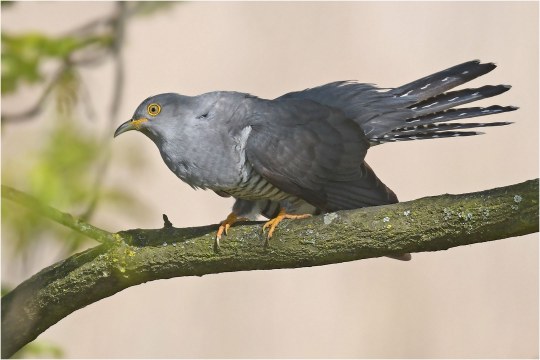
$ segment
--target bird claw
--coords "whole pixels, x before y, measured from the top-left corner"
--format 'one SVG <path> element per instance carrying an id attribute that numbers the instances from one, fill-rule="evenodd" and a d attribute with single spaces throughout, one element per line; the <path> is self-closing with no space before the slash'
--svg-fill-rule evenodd
<path id="1" fill-rule="evenodd" d="M 234 224 L 239 221 L 244 221 L 249 219 L 242 217 L 237 217 L 237 215 L 231 212 L 227 217 L 226 219 L 221 222 L 215 237 L 213 248 L 214 248 L 214 252 L 219 252 L 220 248 L 220 243 L 221 237 L 223 234 L 228 235 L 228 231 L 230 227 Z"/>
<path id="2" fill-rule="evenodd" d="M 282 220 L 287 219 L 302 219 L 307 218 L 313 216 L 310 214 L 303 214 L 299 215 L 287 214 L 284 208 L 281 209 L 277 216 L 271 219 L 264 224 L 262 228 L 263 234 L 268 227 L 268 233 L 265 239 L 264 247 L 267 248 L 269 245 L 269 239 L 272 237 L 277 226 Z M 249 219 L 242 217 L 237 217 L 237 215 L 233 213 L 230 213 L 225 220 L 221 222 L 215 237 L 213 246 L 214 252 L 218 253 L 220 250 L 220 241 L 223 234 L 228 235 L 228 231 L 232 225 L 239 221 L 244 221 Z"/>
<path id="3" fill-rule="evenodd" d="M 225 222 L 227 221 L 225 219 L 220 225 L 216 234 L 216 239 L 217 239 L 219 243 L 220 238 L 221 240 L 221 235 L 223 234 L 228 235 L 228 230 L 230 226 L 230 224 Z"/>
<path id="4" fill-rule="evenodd" d="M 216 235 L 215 240 L 214 238 L 213 250 L 215 253 L 219 253 L 220 251 L 220 236 Z"/>
<path id="5" fill-rule="evenodd" d="M 303 214 L 299 215 L 287 214 L 284 208 L 282 208 L 276 217 L 268 221 L 263 225 L 262 230 L 263 234 L 267 228 L 269 228 L 268 233 L 266 237 L 265 244 L 267 248 L 269 240 L 272 236 L 277 226 L 282 220 L 287 219 L 303 219 L 313 216 L 310 214 Z"/>

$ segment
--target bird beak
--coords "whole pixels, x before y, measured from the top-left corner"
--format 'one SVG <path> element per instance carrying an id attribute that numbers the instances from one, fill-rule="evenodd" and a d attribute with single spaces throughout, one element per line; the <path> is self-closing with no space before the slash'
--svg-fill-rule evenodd
<path id="1" fill-rule="evenodd" d="M 125 122 L 119 126 L 116 130 L 114 134 L 114 138 L 121 134 L 128 131 L 133 130 L 140 130 L 142 123 L 149 121 L 145 118 L 141 118 L 139 119 L 132 119 Z"/>

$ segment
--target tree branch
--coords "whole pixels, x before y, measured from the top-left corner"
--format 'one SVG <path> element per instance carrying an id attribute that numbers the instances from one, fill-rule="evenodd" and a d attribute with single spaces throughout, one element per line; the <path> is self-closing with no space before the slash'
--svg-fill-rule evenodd
<path id="1" fill-rule="evenodd" d="M 8 357 L 55 323 L 76 310 L 129 287 L 153 280 L 184 276 L 201 276 L 207 274 L 237 271 L 307 267 L 410 252 L 438 251 L 458 246 L 489 241 L 538 232 L 538 179 L 515 185 L 464 195 L 444 195 L 391 205 L 339 212 L 302 220 L 283 222 L 271 241 L 269 248 L 264 248 L 260 224 L 252 222 L 237 226 L 230 231 L 231 235 L 222 241 L 221 251 L 218 255 L 212 251 L 213 238 L 216 226 L 178 229 L 170 226 L 155 230 L 136 229 L 120 232 L 117 240 L 82 252 L 43 270 L 24 282 L 2 298 L 2 357 Z"/>
<path id="2" fill-rule="evenodd" d="M 102 243 L 111 243 L 115 241 L 115 236 L 111 233 L 80 220 L 69 214 L 60 211 L 50 206 L 40 203 L 39 200 L 29 195 L 3 184 L 1 187 L 2 191 L 1 197 L 15 202 L 29 209 L 38 213 L 43 216 L 63 225 L 70 228 L 75 231 L 94 239 Z"/>

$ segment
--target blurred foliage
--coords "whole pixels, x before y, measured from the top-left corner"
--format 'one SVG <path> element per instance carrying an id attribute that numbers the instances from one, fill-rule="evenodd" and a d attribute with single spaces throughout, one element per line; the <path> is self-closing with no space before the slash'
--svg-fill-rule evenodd
<path id="1" fill-rule="evenodd" d="M 18 160 L 7 159 L 3 165 L 2 182 L 8 184 L 15 184 L 17 188 L 25 190 L 44 203 L 78 216 L 86 212 L 86 208 L 93 198 L 97 197 L 121 208 L 141 205 L 123 189 L 101 187 L 95 188 L 95 179 L 98 174 L 99 165 L 103 158 L 109 155 L 95 132 L 86 124 L 78 120 L 75 111 L 77 107 L 80 81 L 76 71 L 72 69 L 63 73 L 55 87 L 55 106 L 52 126 L 42 138 L 44 142 L 26 158 L 32 163 L 22 167 Z M 58 225 L 52 225 L 50 221 L 33 212 L 5 201 L 2 211 L 3 222 L 14 232 L 14 250 L 19 254 L 25 251 L 44 235 L 48 234 L 62 246 L 61 256 L 64 256 L 80 248 L 86 238 Z"/>
<path id="2" fill-rule="evenodd" d="M 171 5 L 163 2 L 129 2 L 117 4 L 113 12 L 100 19 L 95 19 L 62 36 L 50 36 L 37 31 L 13 34 L 3 28 L 1 35 L 2 48 L 1 65 L 1 96 L 16 94 L 25 87 L 41 88 L 42 95 L 35 107 L 40 110 L 52 110 L 45 130 L 38 134 L 29 132 L 29 136 L 37 139 L 32 144 L 32 149 L 20 149 L 23 155 L 16 158 L 2 158 L 2 182 L 29 193 L 43 203 L 88 220 L 93 214 L 97 205 L 108 204 L 135 215 L 141 204 L 123 188 L 104 186 L 102 180 L 108 166 L 112 121 L 103 134 L 98 134 L 95 122 L 88 122 L 83 113 L 79 111 L 85 95 L 93 89 L 82 86 L 83 80 L 80 75 L 80 68 L 100 57 L 113 59 L 113 46 L 123 46 L 123 36 L 126 20 L 132 15 L 150 15 Z M 45 238 L 55 239 L 61 250 L 58 256 L 65 256 L 81 248 L 86 239 L 15 204 L 5 201 L 2 205 L 2 220 L 15 253 L 23 256 L 23 260 L 40 248 L 35 246 Z M 4 121 L 9 117 L 2 114 L 2 134 L 21 119 L 27 120 L 39 112 L 23 111 L 14 121 Z M 2 11 L 9 11 L 18 3 L 2 2 Z M 122 162 L 127 166 L 136 166 L 140 156 Z M 58 72 L 51 80 L 50 69 L 52 64 L 56 64 Z M 122 85 L 110 85 L 119 92 Z"/>
<path id="3" fill-rule="evenodd" d="M 32 149 L 20 149 L 23 155 L 16 158 L 2 158 L 2 182 L 29 193 L 43 203 L 88 220 L 95 212 L 97 206 L 108 205 L 115 206 L 121 212 L 136 216 L 143 205 L 124 188 L 106 186 L 102 180 L 106 173 L 110 156 L 109 147 L 111 136 L 110 129 L 116 119 L 109 119 L 110 123 L 104 133 L 98 134 L 95 122 L 86 121 L 91 111 L 84 116 L 80 109 L 85 93 L 92 92 L 92 88 L 84 87 L 79 69 L 99 58 L 112 58 L 114 62 L 120 60 L 111 49 L 122 47 L 126 22 L 132 16 L 150 15 L 174 5 L 174 2 L 119 2 L 112 13 L 88 23 L 63 36 L 49 36 L 37 31 L 15 34 L 1 29 L 1 96 L 16 94 L 27 86 L 41 89 L 42 95 L 35 107 L 38 111 L 23 111 L 11 121 L 7 121 L 9 116 L 2 114 L 2 135 L 8 126 L 16 126 L 19 120 L 29 120 L 43 109 L 52 110 L 47 119 L 46 129 L 28 134 L 32 141 Z M 60 258 L 66 256 L 81 248 L 88 239 L 9 201 L 3 201 L 1 210 L 3 230 L 3 241 L 9 240 L 15 256 L 14 264 L 26 264 L 29 258 L 42 256 L 40 243 L 45 239 L 53 239 L 58 246 Z M 46 341 L 38 340 L 29 344 L 15 354 L 14 358 L 38 357 L 55 358 L 64 357 L 62 349 Z M 131 154 L 129 158 L 123 160 L 122 165 L 136 167 L 140 164 L 141 156 Z M 18 3 L 2 1 L 3 18 Z M 52 79 L 48 70 L 51 63 L 55 63 L 60 71 Z M 2 296 L 12 288 L 2 280 Z M 122 83 L 110 86 L 121 93 Z"/>
<path id="4" fill-rule="evenodd" d="M 63 358 L 64 354 L 63 350 L 58 346 L 54 344 L 43 340 L 35 341 L 30 343 L 14 354 L 12 358 L 18 359 L 29 358 Z"/>
<path id="5" fill-rule="evenodd" d="M 0 4 L 2 8 L 7 8 L 12 6 L 13 4 L 14 6 L 14 1 L 2 0 L 1 2 L 0 0 Z"/>
<path id="6" fill-rule="evenodd" d="M 120 61 L 112 47 L 122 47 L 126 21 L 136 15 L 150 15 L 174 5 L 174 2 L 117 2 L 111 13 L 92 20 L 61 36 L 50 36 L 38 31 L 14 34 L 3 28 L 1 35 L 2 46 L 1 67 L 1 96 L 13 94 L 28 86 L 43 89 L 41 99 L 36 106 L 40 111 L 44 108 L 52 110 L 45 132 L 28 135 L 36 138 L 31 150 L 20 149 L 25 158 L 4 158 L 2 164 L 2 182 L 29 193 L 43 203 L 88 220 L 93 214 L 98 203 L 112 205 L 134 215 L 141 204 L 122 187 L 111 188 L 103 185 L 102 179 L 108 166 L 111 129 L 116 125 L 113 118 L 104 133 L 98 134 L 95 122 L 88 122 L 80 109 L 85 94 L 93 90 L 84 86 L 79 70 L 89 62 L 95 64 L 96 56 Z M 2 212 L 2 221 L 9 233 L 16 253 L 24 256 L 32 251 L 32 246 L 46 237 L 56 240 L 62 249 L 59 256 L 65 256 L 81 248 L 85 239 L 15 204 L 3 201 Z M 9 117 L 2 114 L 2 134 L 11 126 L 16 126 L 21 117 L 16 117 L 16 121 L 5 121 Z M 127 166 L 136 166 L 141 156 L 131 156 L 122 163 Z M 2 10 L 8 12 L 18 3 L 2 1 Z M 50 65 L 56 62 L 58 74 L 50 80 Z M 22 111 L 22 119 L 27 120 L 38 112 L 33 111 Z M 111 88 L 121 93 L 122 84 L 111 84 Z"/>
<path id="7" fill-rule="evenodd" d="M 77 50 L 93 44 L 107 46 L 111 44 L 111 37 L 105 36 L 97 36 L 83 37 L 67 36 L 55 38 L 48 37 L 43 34 L 37 33 L 28 33 L 20 35 L 14 35 L 3 33 L 1 35 L 2 49 L 1 66 L 2 70 L 1 75 L 1 88 L 2 94 L 9 93 L 16 91 L 21 82 L 34 83 L 40 82 L 44 78 L 40 66 L 44 60 L 51 59 L 56 59 L 65 60 Z"/>

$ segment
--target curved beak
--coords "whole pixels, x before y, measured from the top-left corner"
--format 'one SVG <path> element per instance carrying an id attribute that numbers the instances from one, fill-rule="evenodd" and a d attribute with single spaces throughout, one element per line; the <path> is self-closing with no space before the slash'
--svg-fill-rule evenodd
<path id="1" fill-rule="evenodd" d="M 141 124 L 149 120 L 145 119 L 147 118 L 143 118 L 139 119 L 132 119 L 125 122 L 119 126 L 116 130 L 114 134 L 114 138 L 121 134 L 128 131 L 133 130 L 140 130 L 141 126 Z"/>

